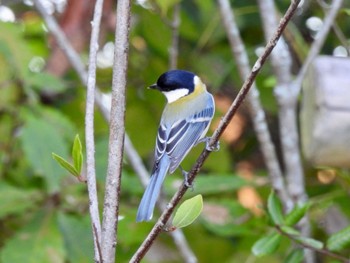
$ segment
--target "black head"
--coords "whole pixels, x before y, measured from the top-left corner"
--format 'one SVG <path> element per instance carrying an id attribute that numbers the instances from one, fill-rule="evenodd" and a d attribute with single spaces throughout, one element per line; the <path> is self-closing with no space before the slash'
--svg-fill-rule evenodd
<path id="1" fill-rule="evenodd" d="M 166 92 L 175 90 L 180 89 L 188 89 L 188 94 L 192 93 L 194 90 L 194 79 L 196 75 L 191 72 L 182 70 L 171 70 L 169 71 L 164 73 L 158 78 L 157 83 L 149 87 L 152 88 L 160 90 L 158 91 Z"/>

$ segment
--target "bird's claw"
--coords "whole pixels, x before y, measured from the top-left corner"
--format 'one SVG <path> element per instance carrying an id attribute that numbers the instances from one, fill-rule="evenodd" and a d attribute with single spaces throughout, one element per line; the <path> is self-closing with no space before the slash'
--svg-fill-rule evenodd
<path id="1" fill-rule="evenodd" d="M 210 143 L 211 137 L 207 137 L 205 138 L 206 140 L 205 139 L 206 145 L 206 150 L 211 152 L 215 152 L 220 150 L 220 142 L 218 141 L 216 141 L 214 145 L 210 145 Z"/>
<path id="2" fill-rule="evenodd" d="M 198 141 L 197 141 L 196 145 L 200 143 L 204 142 L 206 143 L 206 147 L 205 147 L 207 151 L 213 152 L 214 151 L 219 151 L 220 147 L 220 142 L 218 141 L 216 141 L 214 145 L 210 145 L 210 143 L 211 137 L 207 137 L 203 138 Z"/>
<path id="3" fill-rule="evenodd" d="M 180 166 L 181 172 L 184 177 L 184 184 L 186 187 L 191 189 L 192 192 L 194 189 L 193 183 L 189 183 L 188 178 L 188 172 L 186 171 Z"/>

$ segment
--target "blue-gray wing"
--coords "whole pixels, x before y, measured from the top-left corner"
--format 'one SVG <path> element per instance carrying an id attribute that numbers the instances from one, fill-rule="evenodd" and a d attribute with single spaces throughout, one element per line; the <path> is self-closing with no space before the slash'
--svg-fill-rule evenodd
<path id="1" fill-rule="evenodd" d="M 214 113 L 214 107 L 211 106 L 198 113 L 193 115 L 185 120 L 176 123 L 172 126 L 167 139 L 166 144 L 165 151 L 170 159 L 170 163 L 169 172 L 172 173 L 175 171 L 187 154 L 205 134 L 206 133 Z"/>

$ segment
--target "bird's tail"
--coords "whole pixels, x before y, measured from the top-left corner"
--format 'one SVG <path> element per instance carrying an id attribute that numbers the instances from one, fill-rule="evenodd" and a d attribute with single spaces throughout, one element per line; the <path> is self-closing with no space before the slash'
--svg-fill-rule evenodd
<path id="1" fill-rule="evenodd" d="M 136 220 L 138 222 L 151 220 L 153 213 L 154 207 L 160 193 L 161 187 L 170 165 L 169 159 L 165 156 L 163 156 L 156 168 L 154 170 L 151 176 L 150 181 L 144 193 L 138 209 Z"/>

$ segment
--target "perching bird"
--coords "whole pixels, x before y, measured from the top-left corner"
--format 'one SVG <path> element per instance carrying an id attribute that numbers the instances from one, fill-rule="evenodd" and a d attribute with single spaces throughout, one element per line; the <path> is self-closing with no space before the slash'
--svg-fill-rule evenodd
<path id="1" fill-rule="evenodd" d="M 182 70 L 171 70 L 161 75 L 158 79 L 156 84 L 150 86 L 151 89 L 156 89 L 163 93 L 167 99 L 167 103 L 163 112 L 157 134 L 155 152 L 155 160 L 149 184 L 145 191 L 138 209 L 136 221 L 151 221 L 155 204 L 159 196 L 162 184 L 167 173 L 172 174 L 179 166 L 182 161 L 191 149 L 198 143 L 202 141 L 208 141 L 204 137 L 207 132 L 215 110 L 215 106 L 213 96 L 207 92 L 206 87 L 199 77 L 190 72 Z M 185 177 L 185 184 L 187 182 Z"/>

